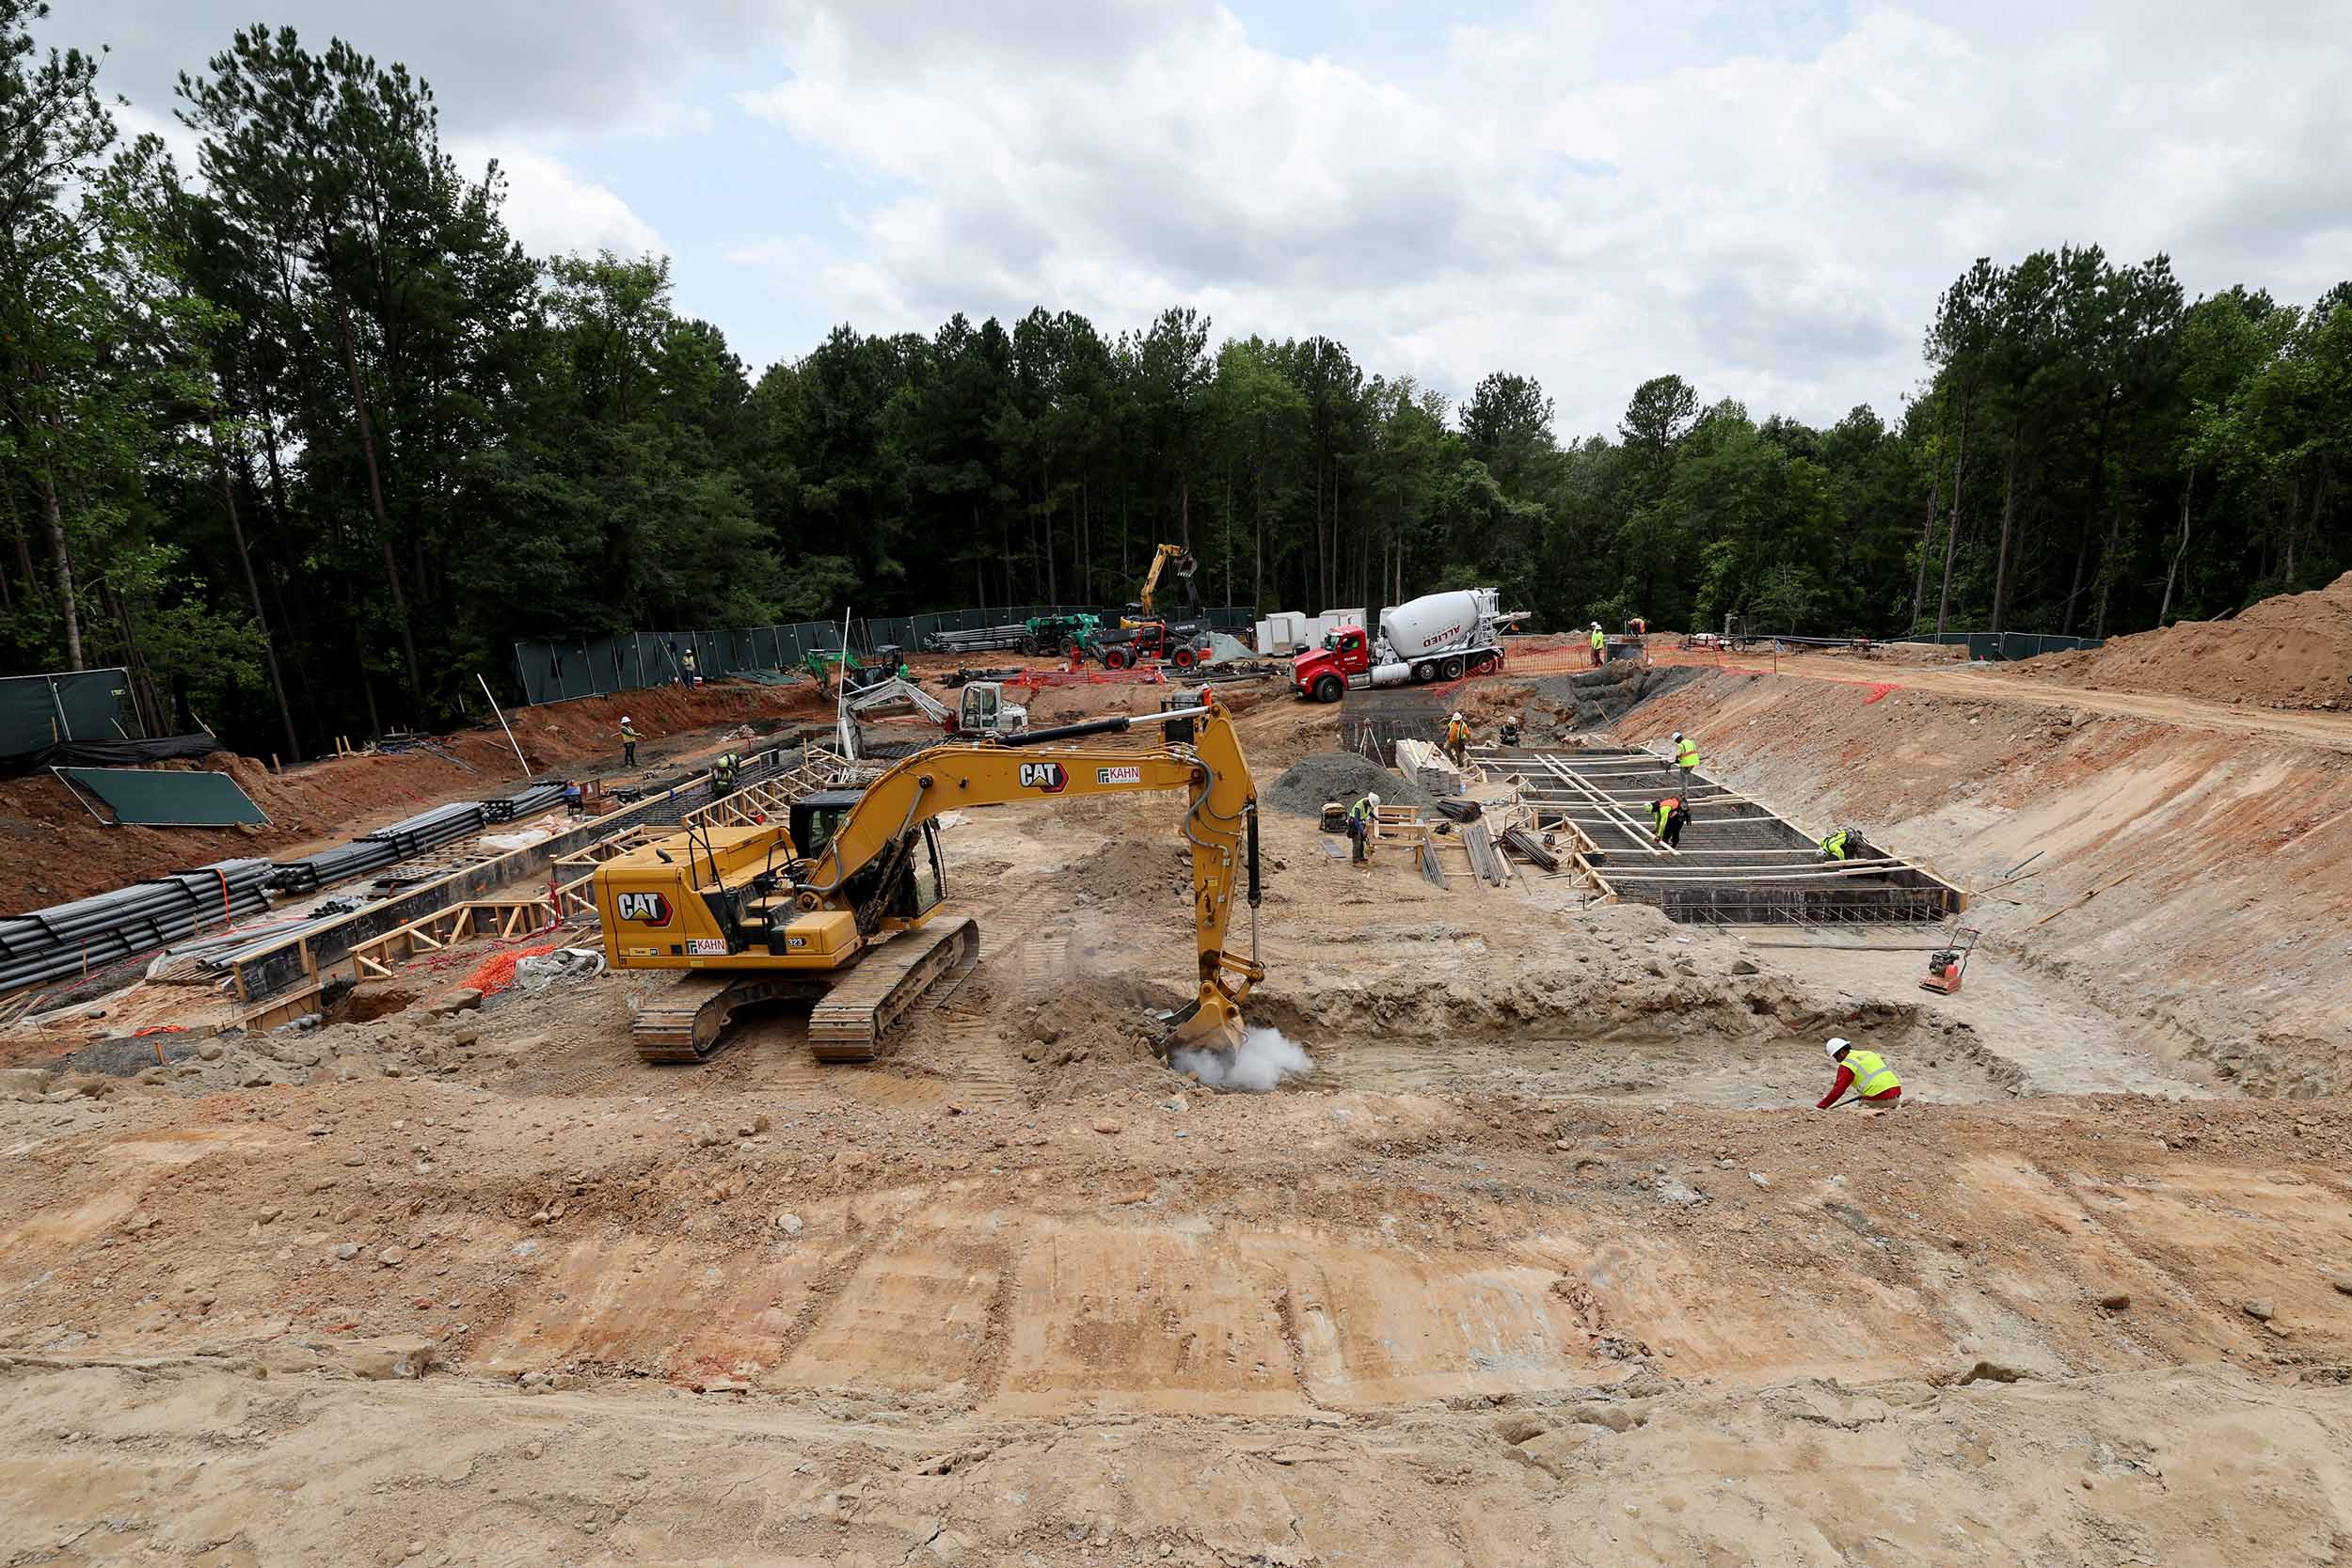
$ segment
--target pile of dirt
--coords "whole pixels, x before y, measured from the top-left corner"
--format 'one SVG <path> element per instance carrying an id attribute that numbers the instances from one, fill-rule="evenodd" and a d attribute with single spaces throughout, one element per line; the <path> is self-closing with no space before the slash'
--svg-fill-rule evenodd
<path id="1" fill-rule="evenodd" d="M 1265 803 L 1274 809 L 1294 816 L 1319 816 L 1326 801 L 1354 802 L 1369 792 L 1378 792 L 1387 804 L 1427 806 L 1431 798 L 1417 784 L 1360 755 L 1343 751 L 1311 753 L 1284 772 L 1264 793 Z"/>
<path id="2" fill-rule="evenodd" d="M 2062 684 L 2273 706 L 2352 712 L 2352 573 L 2346 573 L 2320 591 L 2268 597 L 2228 621 L 2190 622 L 2109 641 L 2098 649 L 2043 656 L 2015 664 L 2012 673 Z"/>
<path id="3" fill-rule="evenodd" d="M 1181 846 L 1135 840 L 1111 840 L 1056 878 L 1064 890 L 1104 900 L 1172 893 L 1188 900 L 1191 887 L 1190 853 Z"/>

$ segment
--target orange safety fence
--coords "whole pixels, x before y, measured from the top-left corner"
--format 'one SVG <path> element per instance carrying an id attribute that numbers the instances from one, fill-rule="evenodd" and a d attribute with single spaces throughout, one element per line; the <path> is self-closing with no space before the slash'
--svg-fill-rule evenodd
<path id="1" fill-rule="evenodd" d="M 525 957 L 544 956 L 564 945 L 564 942 L 558 941 L 498 953 L 484 961 L 463 981 L 464 988 L 472 990 L 486 997 L 507 989 L 514 981 L 518 961 Z"/>

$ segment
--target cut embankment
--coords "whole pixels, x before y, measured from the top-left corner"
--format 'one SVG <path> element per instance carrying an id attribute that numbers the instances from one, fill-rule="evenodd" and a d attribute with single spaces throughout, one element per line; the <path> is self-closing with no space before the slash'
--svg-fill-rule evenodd
<path id="1" fill-rule="evenodd" d="M 2061 976 L 2111 1015 L 2137 1022 L 2152 1055 L 2206 1060 L 2219 1078 L 2254 1094 L 2310 1096 L 2352 1086 L 2352 989 L 2343 985 L 2344 931 L 2352 921 L 2352 758 L 2327 752 L 2247 746 L 2241 737 L 2131 719 L 2073 713 L 2040 703 L 1981 701 L 1784 677 L 1708 673 L 1646 709 L 1644 727 L 1688 731 L 1719 775 L 1809 827 L 1855 826 L 1978 895 L 1964 923 L 1982 926 L 1989 947 Z"/>

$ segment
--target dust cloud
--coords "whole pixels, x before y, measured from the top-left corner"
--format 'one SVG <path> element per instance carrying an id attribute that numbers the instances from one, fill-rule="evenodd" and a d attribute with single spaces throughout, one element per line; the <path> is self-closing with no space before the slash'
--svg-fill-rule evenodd
<path id="1" fill-rule="evenodd" d="M 1248 1027 L 1245 1032 L 1242 1045 L 1228 1058 L 1220 1053 L 1181 1050 L 1171 1053 L 1170 1065 L 1177 1072 L 1192 1074 L 1207 1086 L 1249 1093 L 1266 1093 L 1287 1079 L 1312 1071 L 1314 1064 L 1301 1047 L 1272 1027 Z"/>

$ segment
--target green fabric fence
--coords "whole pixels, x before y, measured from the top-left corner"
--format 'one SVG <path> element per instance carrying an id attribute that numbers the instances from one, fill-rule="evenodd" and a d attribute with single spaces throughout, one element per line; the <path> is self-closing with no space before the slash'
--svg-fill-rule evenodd
<path id="1" fill-rule="evenodd" d="M 0 679 L 0 756 L 21 756 L 67 741 L 112 741 L 143 737 L 131 702 L 127 671 L 119 667 L 80 672 L 58 672 Z"/>
<path id="2" fill-rule="evenodd" d="M 149 826 L 228 826 L 239 824 L 266 824 L 269 818 L 229 774 L 219 772 L 127 768 L 60 768 L 55 770 L 71 784 L 95 795 L 113 812 L 118 823 Z"/>
<path id="3" fill-rule="evenodd" d="M 1998 633 L 1983 632 L 1950 632 L 1943 634 L 1920 634 L 1902 640 L 1947 645 L 1965 644 L 1971 660 L 1993 661 L 2016 661 L 2047 653 L 2101 647 L 2105 640 L 2066 635 L 2007 631 Z"/>
<path id="4" fill-rule="evenodd" d="M 693 650 L 696 673 L 705 678 L 798 668 L 811 650 L 838 650 L 842 645 L 842 622 L 834 620 L 723 630 L 646 631 L 600 637 L 517 641 L 514 645 L 517 684 L 527 705 L 670 684 L 682 676 L 687 650 Z M 894 617 L 876 617 L 850 622 L 851 644 L 865 649 L 893 644 L 908 652 L 918 651 L 924 639 L 939 630 L 974 630 L 1051 615 L 1088 613 L 1115 619 L 1121 611 L 1098 606 L 1025 605 Z M 1208 610 L 1204 621 L 1218 631 L 1247 630 L 1254 622 L 1247 607 L 1224 607 Z"/>

